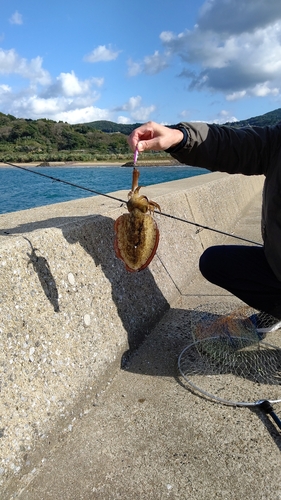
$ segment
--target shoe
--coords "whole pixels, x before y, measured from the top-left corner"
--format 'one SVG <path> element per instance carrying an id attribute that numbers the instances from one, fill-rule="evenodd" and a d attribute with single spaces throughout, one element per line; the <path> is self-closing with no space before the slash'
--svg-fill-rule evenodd
<path id="1" fill-rule="evenodd" d="M 273 332 L 281 328 L 281 320 L 274 317 L 264 312 L 254 314 L 249 318 L 255 327 L 257 334 Z"/>

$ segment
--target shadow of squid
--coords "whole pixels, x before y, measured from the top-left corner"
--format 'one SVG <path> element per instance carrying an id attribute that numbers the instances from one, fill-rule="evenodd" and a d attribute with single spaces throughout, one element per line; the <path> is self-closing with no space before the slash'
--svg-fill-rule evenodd
<path id="1" fill-rule="evenodd" d="M 27 253 L 29 260 L 28 265 L 32 264 L 34 270 L 38 276 L 40 283 L 45 294 L 47 298 L 53 306 L 55 312 L 59 312 L 58 293 L 57 287 L 53 276 L 51 272 L 50 267 L 46 259 L 42 256 L 36 254 L 37 248 L 34 248 L 32 244 L 28 238 L 24 237 L 24 238 L 29 244 L 31 248 L 31 253 Z"/>

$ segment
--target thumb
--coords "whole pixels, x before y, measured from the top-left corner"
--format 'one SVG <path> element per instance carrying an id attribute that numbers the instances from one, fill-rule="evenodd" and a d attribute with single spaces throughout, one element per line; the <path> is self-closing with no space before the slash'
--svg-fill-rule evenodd
<path id="1" fill-rule="evenodd" d="M 161 149 L 160 145 L 159 144 L 159 140 L 158 138 L 154 138 L 152 139 L 140 141 L 137 145 L 137 148 L 139 152 L 142 152 L 148 150 L 155 150 L 157 151 Z"/>

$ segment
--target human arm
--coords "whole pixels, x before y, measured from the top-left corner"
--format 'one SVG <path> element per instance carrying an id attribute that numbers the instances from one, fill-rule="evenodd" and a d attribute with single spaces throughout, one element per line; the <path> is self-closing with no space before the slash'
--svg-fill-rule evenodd
<path id="1" fill-rule="evenodd" d="M 132 150 L 138 148 L 140 152 L 148 150 L 165 150 L 181 163 L 205 168 L 212 171 L 222 171 L 230 173 L 242 173 L 246 175 L 257 175 L 266 173 L 276 150 L 281 146 L 281 126 L 272 127 L 252 127 L 238 128 L 216 125 L 210 125 L 201 122 L 195 123 L 181 123 L 170 128 L 153 122 L 149 122 L 134 130 L 128 140 Z"/>

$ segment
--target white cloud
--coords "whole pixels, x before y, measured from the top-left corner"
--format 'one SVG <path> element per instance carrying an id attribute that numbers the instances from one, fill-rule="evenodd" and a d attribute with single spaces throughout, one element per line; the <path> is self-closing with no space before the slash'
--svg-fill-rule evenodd
<path id="1" fill-rule="evenodd" d="M 117 123 L 122 124 L 130 124 L 131 122 L 130 118 L 128 117 L 122 116 L 118 116 L 117 121 Z"/>
<path id="2" fill-rule="evenodd" d="M 280 90 L 281 89 L 272 87 L 265 82 L 266 83 L 256 85 L 252 90 L 253 95 L 257 96 L 258 97 L 264 97 L 270 95 L 275 96 L 279 95 Z"/>
<path id="3" fill-rule="evenodd" d="M 90 80 L 80 81 L 77 77 L 73 71 L 70 73 L 61 73 L 57 78 L 59 85 L 61 93 L 66 96 L 71 96 L 80 95 L 89 92 L 91 85 Z"/>
<path id="4" fill-rule="evenodd" d="M 189 114 L 189 111 L 187 110 L 182 110 L 179 114 L 179 115 L 183 120 L 187 118 Z"/>
<path id="5" fill-rule="evenodd" d="M 103 109 L 98 108 L 93 106 L 90 106 L 85 108 L 78 108 L 73 110 L 62 112 L 57 112 L 54 119 L 58 121 L 60 120 L 71 124 L 84 123 L 100 120 L 110 120 L 110 114 L 109 110 Z"/>
<path id="6" fill-rule="evenodd" d="M 26 112 L 32 114 L 32 116 L 40 117 L 45 116 L 47 117 L 56 113 L 58 109 L 62 104 L 58 98 L 54 98 L 44 99 L 36 95 L 29 98 L 20 100 L 18 102 L 21 106 L 21 108 L 26 110 Z"/>
<path id="7" fill-rule="evenodd" d="M 236 117 L 232 115 L 229 111 L 225 110 L 221 110 L 217 115 L 215 119 L 212 122 L 214 123 L 221 124 L 228 123 L 226 122 L 232 123 L 238 121 Z"/>
<path id="8" fill-rule="evenodd" d="M 168 53 L 160 54 L 159 51 L 155 51 L 151 56 L 145 56 L 142 62 L 135 62 L 130 59 L 127 61 L 128 67 L 128 76 L 132 77 L 137 75 L 141 73 L 144 73 L 149 75 L 153 75 L 158 73 L 162 71 L 168 67 L 168 60 L 169 56 Z"/>
<path id="9" fill-rule="evenodd" d="M 179 57 L 183 64 L 181 76 L 189 80 L 189 88 L 200 90 L 206 89 L 224 94 L 228 100 L 234 100 L 249 96 L 276 96 L 281 95 L 281 3 L 271 0 L 249 0 L 240 2 L 225 0 L 207 0 L 203 6 L 198 23 L 193 30 L 187 30 L 178 34 L 170 32 L 162 32 L 160 38 L 166 51 L 172 56 Z"/>
<path id="10" fill-rule="evenodd" d="M 123 105 L 122 109 L 127 111 L 131 112 L 137 109 L 140 105 L 142 100 L 141 96 L 135 96 L 137 97 L 133 97 L 129 98 L 128 102 Z"/>
<path id="11" fill-rule="evenodd" d="M 165 31 L 160 34 L 160 40 L 164 43 L 168 43 L 173 40 L 174 36 L 173 32 L 167 31 Z"/>
<path id="12" fill-rule="evenodd" d="M 140 107 L 136 110 L 131 113 L 131 117 L 134 118 L 132 119 L 138 122 L 144 122 L 148 121 L 151 115 L 156 109 L 157 108 L 153 105 L 146 107 Z"/>
<path id="13" fill-rule="evenodd" d="M 17 11 L 16 10 L 9 20 L 11 24 L 15 24 L 19 25 L 23 24 L 23 19 L 21 14 Z"/>
<path id="14" fill-rule="evenodd" d="M 263 97 L 270 96 L 275 97 L 279 96 L 280 92 L 280 88 L 274 87 L 268 85 L 268 82 L 265 82 L 261 84 L 258 84 L 252 88 L 247 91 L 245 90 L 239 92 L 235 92 L 226 95 L 226 100 L 231 101 L 239 100 L 247 95 L 255 97 Z"/>
<path id="15" fill-rule="evenodd" d="M 60 96 L 49 98 L 43 98 L 39 95 L 25 92 L 17 94 L 8 91 L 10 90 L 0 88 L 0 105 L 3 112 L 10 113 L 16 116 L 35 119 L 44 118 L 48 118 L 57 121 L 61 120 L 70 123 L 85 123 L 91 121 L 105 119 L 110 119 L 111 115 L 109 110 L 99 108 L 90 104 L 88 105 L 78 99 L 68 98 L 64 96 Z"/>
<path id="16" fill-rule="evenodd" d="M 239 100 L 246 96 L 247 93 L 246 90 L 241 90 L 243 91 L 232 92 L 234 93 L 228 94 L 226 95 L 226 99 L 229 101 L 234 101 Z"/>
<path id="17" fill-rule="evenodd" d="M 147 121 L 152 113 L 154 112 L 156 108 L 154 105 L 146 106 L 142 106 L 142 99 L 140 95 L 129 98 L 130 99 L 126 103 L 119 107 L 113 111 L 126 111 L 129 115 L 130 119 L 128 120 L 130 124 L 132 120 L 140 122 Z"/>
<path id="18" fill-rule="evenodd" d="M 112 111 L 98 107 L 94 104 L 100 97 L 99 89 L 104 85 L 104 77 L 91 77 L 87 79 L 80 79 L 74 71 L 62 72 L 54 78 L 43 67 L 43 59 L 39 56 L 29 60 L 20 56 L 15 49 L 5 50 L 0 47 L 0 75 L 11 76 L 16 75 L 23 80 L 17 79 L 17 85 L 19 81 L 22 86 L 16 89 L 0 81 L 0 108 L 3 113 L 9 113 L 15 116 L 36 119 L 45 117 L 56 121 L 61 120 L 71 123 L 83 123 L 96 120 L 113 118 Z"/>
<path id="19" fill-rule="evenodd" d="M 8 85 L 0 84 L 0 106 L 2 112 L 34 119 L 45 117 L 58 121 L 59 120 L 67 121 L 70 123 L 84 123 L 88 121 L 103 119 L 108 119 L 111 115 L 109 110 L 96 107 L 93 103 L 101 97 L 95 89 L 103 84 L 103 78 L 94 78 L 80 80 L 73 71 L 66 73 L 61 73 L 52 81 L 48 74 L 48 78 L 39 78 L 41 63 L 39 58 L 30 62 L 22 59 L 12 50 L 8 54 L 0 50 L 0 72 L 8 74 L 17 73 L 27 78 L 31 69 L 33 70 L 32 77 L 34 79 L 37 72 L 37 80 L 30 80 L 30 85 L 21 90 L 16 92 Z"/>
<path id="20" fill-rule="evenodd" d="M 37 57 L 28 61 L 24 58 L 21 58 L 14 49 L 6 50 L 6 51 L 0 48 L 0 74 L 17 74 L 24 78 L 29 79 L 30 81 L 39 83 L 45 85 L 49 83 L 51 79 L 48 71 L 44 70 L 42 66 L 43 61 L 41 57 Z"/>
<path id="21" fill-rule="evenodd" d="M 12 88 L 9 85 L 3 84 L 1 85 L 0 86 L 0 95 L 3 94 L 9 94 L 12 92 Z"/>
<path id="22" fill-rule="evenodd" d="M 147 74 L 156 74 L 160 72 L 164 69 L 168 67 L 167 58 L 165 55 L 161 55 L 158 51 L 155 51 L 153 55 L 144 57 L 144 72 Z"/>
<path id="23" fill-rule="evenodd" d="M 102 87 L 104 84 L 104 78 L 100 77 L 101 78 L 97 77 L 93 77 L 92 80 L 92 81 L 94 84 L 95 85 L 98 87 Z"/>
<path id="24" fill-rule="evenodd" d="M 142 71 L 142 67 L 141 63 L 134 62 L 130 58 L 127 63 L 128 65 L 128 76 L 132 77 L 137 75 L 141 73 Z"/>
<path id="25" fill-rule="evenodd" d="M 96 48 L 89 54 L 84 56 L 83 60 L 87 62 L 93 63 L 100 62 L 107 62 L 112 60 L 116 60 L 120 52 L 121 51 L 114 50 L 112 49 L 110 44 L 107 48 L 105 45 L 101 45 Z"/>
<path id="26" fill-rule="evenodd" d="M 85 79 L 87 80 L 81 80 L 75 75 L 74 71 L 67 73 L 62 73 L 49 85 L 44 87 L 40 94 L 40 98 L 47 103 L 49 101 L 56 100 L 57 104 L 57 109 L 62 111 L 75 109 L 79 107 L 83 108 L 91 106 L 96 101 L 100 98 L 100 94 L 92 87 L 102 83 L 99 81 L 97 82 L 95 78 Z"/>

